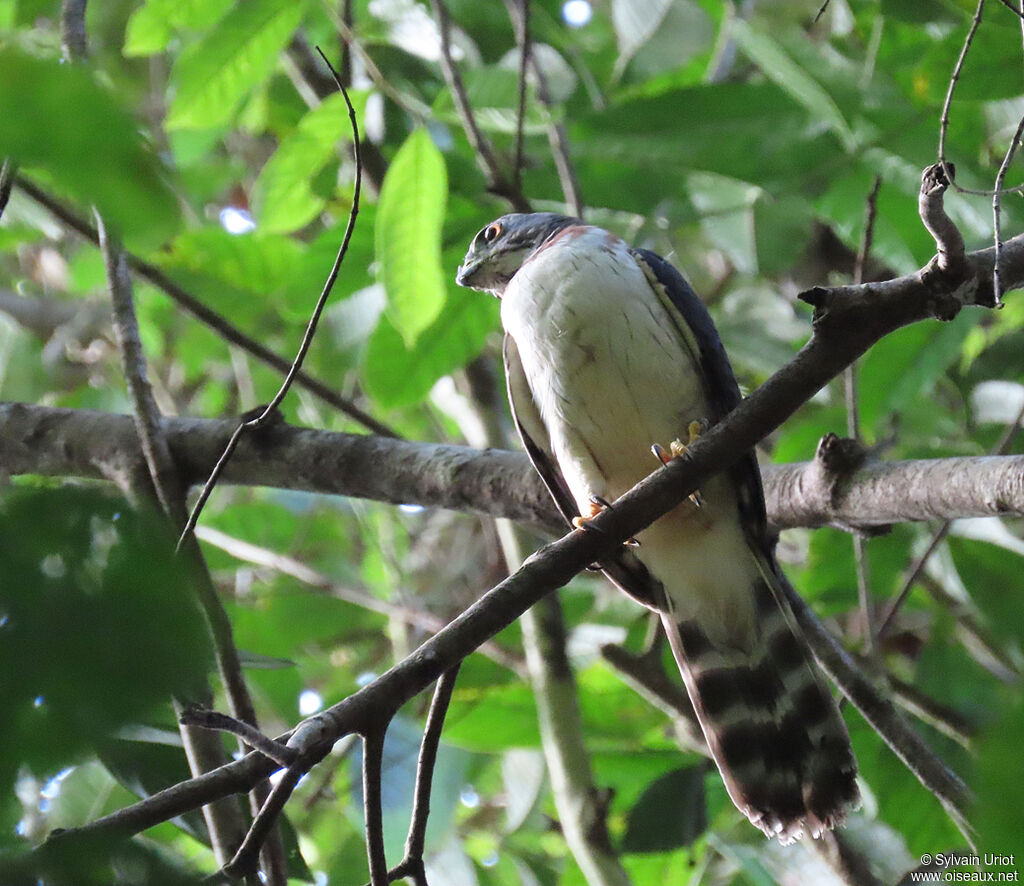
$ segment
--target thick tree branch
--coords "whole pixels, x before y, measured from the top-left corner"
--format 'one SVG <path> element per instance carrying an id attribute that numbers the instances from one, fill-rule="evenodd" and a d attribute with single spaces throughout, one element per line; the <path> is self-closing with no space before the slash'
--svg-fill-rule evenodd
<path id="1" fill-rule="evenodd" d="M 223 475 L 222 483 L 265 486 L 486 514 L 561 530 L 564 525 L 525 454 L 305 429 L 281 424 L 265 430 L 241 444 Z M 778 529 L 833 525 L 866 527 L 951 518 L 1024 514 L 1024 456 L 988 456 L 893 462 L 867 462 L 845 474 L 832 473 L 818 461 L 763 467 L 770 522 Z M 138 463 L 140 455 L 131 417 L 118 414 L 0 402 L 0 461 L 9 473 L 119 480 Z M 189 418 L 163 418 L 167 439 L 180 473 L 189 484 L 202 483 L 236 425 L 233 421 Z"/>

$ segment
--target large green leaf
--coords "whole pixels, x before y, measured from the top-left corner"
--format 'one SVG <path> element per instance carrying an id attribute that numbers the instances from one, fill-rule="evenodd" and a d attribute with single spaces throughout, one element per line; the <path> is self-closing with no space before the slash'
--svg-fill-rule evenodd
<path id="1" fill-rule="evenodd" d="M 407 346 L 399 332 L 387 317 L 383 318 L 369 340 L 364 363 L 364 378 L 367 391 L 383 406 L 392 407 L 411 405 L 423 399 L 436 381 L 444 375 L 464 365 L 481 350 L 487 336 L 498 331 L 497 305 L 494 300 L 480 294 L 456 289 L 450 293 L 441 313 L 431 325 L 418 336 L 414 344 Z"/>
<path id="2" fill-rule="evenodd" d="M 819 173 L 822 155 L 834 154 L 838 145 L 793 98 L 773 83 L 745 84 L 724 83 L 673 89 L 651 96 L 628 97 L 613 106 L 578 119 L 569 126 L 574 155 L 589 201 L 602 200 L 604 205 L 647 213 L 662 200 L 686 194 L 686 175 L 695 170 L 714 172 L 772 190 L 779 181 Z M 756 131 L 756 150 L 751 149 L 751 130 Z M 552 171 L 552 182 L 537 187 L 557 187 Z"/>
<path id="3" fill-rule="evenodd" d="M 977 311 L 966 310 L 950 323 L 926 322 L 901 329 L 874 345 L 861 363 L 859 403 L 864 427 L 877 433 L 882 430 L 878 422 L 931 391 L 949 367 L 957 363 L 964 340 L 979 318 Z"/>
<path id="4" fill-rule="evenodd" d="M 376 253 L 380 268 L 380 277 L 387 294 L 389 318 L 407 347 L 411 347 L 438 316 L 445 301 L 446 286 L 441 261 L 441 237 L 448 186 L 444 159 L 425 128 L 418 128 L 411 133 L 395 156 L 382 185 L 375 227 Z"/>
<path id="5" fill-rule="evenodd" d="M 853 132 L 834 101 L 824 88 L 803 68 L 789 56 L 783 48 L 764 30 L 756 30 L 740 17 L 731 20 L 729 27 L 731 35 L 742 50 L 770 79 L 808 110 L 811 115 L 827 124 L 840 137 L 847 148 L 852 148 L 854 140 Z"/>
<path id="6" fill-rule="evenodd" d="M 350 128 L 349 114 L 341 93 L 330 96 L 303 117 L 295 131 L 286 137 L 261 171 L 254 188 L 253 203 L 261 230 L 275 232 L 289 232 L 305 226 L 326 204 L 326 195 L 314 194 L 311 185 L 317 173 L 333 158 L 337 158 L 339 146 L 346 143 Z M 352 95 L 358 118 L 362 118 L 367 92 Z"/>
<path id="7" fill-rule="evenodd" d="M 178 206 L 166 179 L 167 171 L 140 138 L 137 125 L 116 97 L 98 84 L 87 67 L 33 57 L 12 48 L 0 50 L 0 154 L 16 158 L 25 169 L 40 168 L 59 186 L 74 195 L 84 206 L 95 205 L 111 226 L 122 233 L 131 243 L 154 247 L 171 235 L 178 223 Z"/>
<path id="8" fill-rule="evenodd" d="M 125 37 L 124 54 L 129 57 L 151 55 L 165 50 L 176 30 L 183 29 L 201 30 L 211 26 L 232 6 L 231 0 L 148 0 L 145 4 L 136 9 L 129 20 Z"/>
<path id="9" fill-rule="evenodd" d="M 185 49 L 177 58 L 171 75 L 177 89 L 166 120 L 167 128 L 211 128 L 226 125 L 242 99 L 268 76 L 276 66 L 278 53 L 286 44 L 303 16 L 306 3 L 300 0 L 282 3 L 278 0 L 248 0 L 238 4 L 210 31 L 198 42 Z"/>
<path id="10" fill-rule="evenodd" d="M 630 811 L 627 818 L 627 829 L 621 846 L 624 852 L 660 852 L 690 845 L 707 828 L 707 816 L 704 787 L 706 766 L 702 764 L 676 769 L 659 777 L 649 784 L 640 798 Z"/>

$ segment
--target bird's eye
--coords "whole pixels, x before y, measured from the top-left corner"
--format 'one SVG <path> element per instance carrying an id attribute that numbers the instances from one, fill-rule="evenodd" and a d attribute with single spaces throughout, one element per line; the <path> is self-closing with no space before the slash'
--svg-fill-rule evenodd
<path id="1" fill-rule="evenodd" d="M 484 242 L 490 243 L 496 240 L 502 233 L 502 226 L 496 222 L 487 226 L 481 233 Z"/>

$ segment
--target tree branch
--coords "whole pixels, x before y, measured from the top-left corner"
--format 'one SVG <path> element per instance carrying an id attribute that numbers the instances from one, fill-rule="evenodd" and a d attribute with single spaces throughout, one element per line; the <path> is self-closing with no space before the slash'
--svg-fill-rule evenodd
<path id="1" fill-rule="evenodd" d="M 222 483 L 345 495 L 397 504 L 412 504 L 501 517 L 561 531 L 565 525 L 524 453 L 331 432 L 279 424 L 243 441 L 223 474 Z M 869 527 L 912 521 L 1024 514 L 1024 455 L 865 463 L 839 476 L 816 461 L 762 466 L 770 522 L 777 529 L 824 526 Z M 130 417 L 103 412 L 0 402 L 0 461 L 11 475 L 73 476 L 119 481 L 141 457 Z M 228 419 L 162 418 L 169 446 L 185 483 L 202 483 L 236 425 Z"/>

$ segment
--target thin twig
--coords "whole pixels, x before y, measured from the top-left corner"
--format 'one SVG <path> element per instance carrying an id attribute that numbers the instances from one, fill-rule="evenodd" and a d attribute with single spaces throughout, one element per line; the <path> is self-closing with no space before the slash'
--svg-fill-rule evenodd
<path id="1" fill-rule="evenodd" d="M 449 12 L 443 0 L 430 0 L 438 24 L 440 40 L 440 64 L 443 76 L 450 91 L 465 134 L 479 166 L 486 177 L 490 191 L 509 200 L 515 210 L 524 212 L 529 211 L 529 205 L 524 196 L 508 182 L 488 140 L 479 127 L 469 102 L 464 83 L 453 59 L 450 38 L 451 25 Z"/>
<path id="2" fill-rule="evenodd" d="M 186 488 L 180 478 L 147 377 L 145 360 L 134 303 L 131 278 L 119 242 L 108 230 L 100 213 L 96 212 L 97 231 L 113 305 L 113 323 L 133 408 L 133 417 L 140 448 L 148 471 L 145 481 L 145 496 L 157 501 L 173 527 L 180 529 L 188 518 L 185 503 Z M 230 620 L 216 591 L 204 557 L 193 537 L 181 552 L 194 580 L 194 588 L 211 634 L 218 669 L 231 709 L 239 720 L 251 724 L 247 727 L 258 733 L 257 716 L 242 670 Z M 280 842 L 276 834 L 267 844 L 264 871 L 271 886 L 278 886 L 286 881 L 286 866 Z M 270 788 L 264 782 L 254 787 L 250 800 L 254 813 L 266 798 Z M 213 841 L 217 847 L 230 845 L 232 853 L 237 840 L 218 834 Z M 211 833 L 230 826 L 217 819 L 211 823 Z M 225 862 L 229 852 L 218 860 Z"/>
<path id="3" fill-rule="evenodd" d="M 254 871 L 261 853 L 275 828 L 279 816 L 301 777 L 307 772 L 310 767 L 302 765 L 300 761 L 284 770 L 281 778 L 273 787 L 260 809 L 235 855 L 229 863 L 223 866 L 222 871 L 234 877 L 247 875 Z"/>
<path id="4" fill-rule="evenodd" d="M 1001 221 L 1001 211 L 1000 206 L 1003 184 L 1011 162 L 1021 142 L 1022 134 L 1024 134 L 1024 116 L 1022 116 L 1005 154 L 997 174 L 993 191 L 993 223 L 995 254 L 995 262 L 993 272 L 993 284 L 994 296 L 997 307 L 1001 306 L 1002 286 L 1000 269 L 1002 246 Z"/>
<path id="5" fill-rule="evenodd" d="M 457 664 L 439 677 L 427 717 L 418 757 L 413 808 L 405 849 L 406 861 L 418 862 L 421 874 L 424 856 L 426 828 L 430 809 L 430 796 L 434 770 L 443 726 L 461 664 Z"/>
<path id="6" fill-rule="evenodd" d="M 527 70 L 532 52 L 529 29 L 530 11 L 530 0 L 509 0 L 518 13 L 515 19 L 519 52 L 519 63 L 517 89 L 517 111 L 513 173 L 513 192 L 521 193 L 523 161 L 524 132 L 527 97 Z"/>
<path id="7" fill-rule="evenodd" d="M 186 523 L 178 543 L 179 549 L 186 538 L 192 534 L 204 506 L 243 434 L 263 427 L 275 413 L 287 394 L 300 369 L 313 340 L 319 320 L 328 300 L 348 249 L 358 214 L 361 180 L 361 154 L 358 125 L 354 109 L 344 84 L 326 56 L 317 48 L 324 62 L 328 65 L 343 96 L 347 107 L 353 135 L 352 141 L 355 167 L 353 201 L 341 245 L 307 325 L 297 353 L 277 393 L 258 417 L 241 423 L 233 434 L 208 479 Z"/>
<path id="8" fill-rule="evenodd" d="M 365 826 L 366 840 L 371 886 L 388 886 L 389 880 L 384 843 L 382 801 L 382 768 L 386 723 L 368 731 L 363 738 L 363 785 Z"/>
<path id="9" fill-rule="evenodd" d="M 207 306 L 168 276 L 163 270 L 125 250 L 125 259 L 130 269 L 162 292 L 225 340 L 237 346 L 265 364 L 283 373 L 291 370 L 292 362 L 274 352 L 255 339 L 242 332 L 225 317 Z M 323 382 L 303 370 L 295 374 L 296 383 L 377 435 L 396 438 L 400 436 L 396 431 L 368 414 Z M 24 176 L 15 175 L 15 185 L 35 202 L 48 210 L 53 216 L 87 240 L 97 245 L 100 241 L 94 227 Z"/>
<path id="10" fill-rule="evenodd" d="M 1000 0 L 1001 3 L 1024 23 L 1024 8 L 1019 9 L 1013 6 L 1010 0 Z"/>
<path id="11" fill-rule="evenodd" d="M 142 454 L 149 472 L 153 493 L 166 516 L 176 525 L 181 526 L 187 515 L 184 506 L 184 489 L 177 475 L 173 458 L 161 427 L 161 417 L 147 377 L 146 366 L 134 304 L 131 279 L 118 241 L 108 230 L 99 212 L 94 213 L 113 306 L 113 326 L 121 355 L 124 373 L 133 407 L 133 415 Z"/>
<path id="12" fill-rule="evenodd" d="M 290 766 L 296 759 L 297 753 L 286 745 L 266 736 L 255 727 L 243 721 L 216 711 L 202 708 L 191 707 L 185 709 L 179 716 L 179 723 L 196 726 L 209 730 L 227 732 L 241 738 L 248 745 L 284 767 Z"/>
<path id="13" fill-rule="evenodd" d="M 870 565 L 867 556 L 865 537 L 855 532 L 852 537 L 855 559 L 859 606 L 864 628 L 865 649 L 869 654 L 874 648 L 874 629 L 875 615 L 871 590 Z M 881 183 L 881 175 L 876 175 L 865 204 L 864 228 L 854 267 L 854 283 L 858 285 L 864 282 L 865 268 L 870 255 L 877 212 L 877 201 Z M 859 410 L 858 383 L 858 362 L 854 361 L 844 371 L 844 393 L 848 438 L 862 443 Z"/>
<path id="14" fill-rule="evenodd" d="M 1024 184 L 1003 190 L 998 189 L 992 190 L 966 188 L 956 184 L 953 180 L 953 173 L 946 155 L 946 142 L 951 106 L 955 89 L 959 81 L 966 58 L 982 20 L 985 0 L 979 0 L 957 61 L 952 72 L 940 119 L 938 154 L 939 162 L 955 190 L 961 193 L 982 196 L 991 196 L 1024 192 Z"/>
<path id="15" fill-rule="evenodd" d="M 577 174 L 569 153 L 567 133 L 564 126 L 556 121 L 551 109 L 552 104 L 547 77 L 536 53 L 521 43 L 521 59 L 526 58 L 535 83 L 536 98 L 547 121 L 547 134 L 564 199 L 572 214 L 579 218 L 583 218 L 584 209 Z M 504 0 L 510 18 L 519 32 L 528 38 L 527 26 L 529 11 L 529 0 Z M 521 69 L 519 86 L 522 97 L 525 86 Z M 517 158 L 517 172 L 519 167 Z M 520 14 L 521 7 L 524 11 Z"/>

